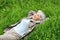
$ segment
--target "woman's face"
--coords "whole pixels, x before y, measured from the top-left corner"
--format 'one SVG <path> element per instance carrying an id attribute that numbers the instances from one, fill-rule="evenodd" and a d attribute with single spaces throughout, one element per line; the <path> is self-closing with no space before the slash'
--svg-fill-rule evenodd
<path id="1" fill-rule="evenodd" d="M 37 13 L 33 15 L 32 18 L 34 20 L 39 20 L 40 18 L 40 14 Z"/>

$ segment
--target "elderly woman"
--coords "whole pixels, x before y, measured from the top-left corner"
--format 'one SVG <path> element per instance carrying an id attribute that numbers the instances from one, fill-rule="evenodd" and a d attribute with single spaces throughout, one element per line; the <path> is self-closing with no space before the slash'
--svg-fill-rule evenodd
<path id="1" fill-rule="evenodd" d="M 0 35 L 0 40 L 19 40 L 25 36 L 34 29 L 35 26 L 34 25 L 39 23 L 43 23 L 46 18 L 45 17 L 45 16 L 42 11 L 39 10 L 38 12 L 30 11 L 28 17 L 23 19 L 22 20 L 22 21 L 12 28 L 7 31 L 2 35 Z"/>

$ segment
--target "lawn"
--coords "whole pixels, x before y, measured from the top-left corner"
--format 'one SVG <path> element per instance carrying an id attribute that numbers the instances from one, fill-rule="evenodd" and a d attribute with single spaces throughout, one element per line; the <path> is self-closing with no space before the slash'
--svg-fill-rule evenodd
<path id="1" fill-rule="evenodd" d="M 44 12 L 47 17 L 49 17 L 49 20 L 48 20 L 42 24 L 37 25 L 35 29 L 34 28 L 33 33 L 32 31 L 29 35 L 22 39 L 23 40 L 60 40 L 60 26 L 59 28 L 60 24 L 60 0 L 0 0 L 0 35 L 3 34 L 3 30 L 10 25 L 15 23 L 22 19 L 22 18 L 26 17 L 29 11 L 32 10 L 36 11 L 41 10 Z"/>

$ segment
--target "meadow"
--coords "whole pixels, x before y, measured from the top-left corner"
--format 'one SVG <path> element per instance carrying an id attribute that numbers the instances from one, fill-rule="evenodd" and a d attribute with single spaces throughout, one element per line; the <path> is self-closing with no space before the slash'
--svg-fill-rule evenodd
<path id="1" fill-rule="evenodd" d="M 41 10 L 44 12 L 47 17 L 49 17 L 49 20 L 46 21 L 42 24 L 38 24 L 34 30 L 28 35 L 21 40 L 60 40 L 60 0 L 0 0 L 0 35 L 1 35 L 5 32 L 3 32 L 5 28 L 10 27 L 8 26 L 17 22 L 22 19 L 22 18 L 27 17 L 29 11 L 32 10 L 36 11 Z"/>

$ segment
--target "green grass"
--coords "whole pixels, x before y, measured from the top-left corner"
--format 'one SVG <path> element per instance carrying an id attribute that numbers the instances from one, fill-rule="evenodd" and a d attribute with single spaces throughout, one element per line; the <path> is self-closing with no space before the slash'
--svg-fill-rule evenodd
<path id="1" fill-rule="evenodd" d="M 0 34 L 3 34 L 3 30 L 10 25 L 14 23 L 15 23 L 20 20 L 24 17 L 26 17 L 29 11 L 31 10 L 38 11 L 36 10 L 41 10 L 45 13 L 48 18 L 49 16 L 49 20 L 48 20 L 44 23 L 40 25 L 40 24 L 36 26 L 36 27 L 32 33 L 31 33 L 23 39 L 21 40 L 60 40 L 60 26 L 59 28 L 60 24 L 60 0 L 0 0 Z"/>

